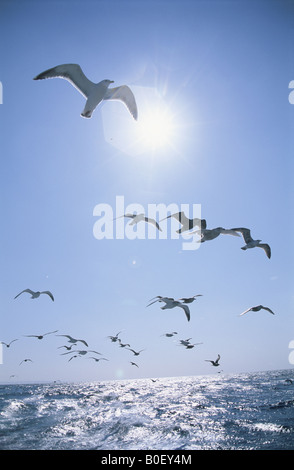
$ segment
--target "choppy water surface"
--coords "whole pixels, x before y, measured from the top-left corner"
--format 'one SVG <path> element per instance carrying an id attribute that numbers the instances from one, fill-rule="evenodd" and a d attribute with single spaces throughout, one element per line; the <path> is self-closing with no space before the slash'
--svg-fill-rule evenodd
<path id="1" fill-rule="evenodd" d="M 64 384 L 0 385 L 0 449 L 38 449 L 169 450 L 228 449 L 294 449 L 294 371 L 289 370 L 248 374 L 169 378 L 158 379 L 154 382 L 148 379 L 94 383 Z"/>

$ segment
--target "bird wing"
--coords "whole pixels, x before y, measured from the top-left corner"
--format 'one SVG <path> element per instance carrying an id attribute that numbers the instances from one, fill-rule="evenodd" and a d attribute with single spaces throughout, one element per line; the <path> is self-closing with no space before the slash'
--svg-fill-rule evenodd
<path id="1" fill-rule="evenodd" d="M 258 244 L 260 245 L 256 245 L 261 248 L 265 251 L 265 252 L 268 258 L 270 259 L 271 257 L 271 249 L 269 245 L 267 244 Z"/>
<path id="2" fill-rule="evenodd" d="M 132 115 L 135 120 L 137 120 L 138 116 L 136 101 L 133 93 L 129 87 L 125 85 L 114 88 L 108 88 L 105 95 L 103 99 L 106 100 L 119 100 L 123 102 L 126 106 Z"/>
<path id="3" fill-rule="evenodd" d="M 270 308 L 266 307 L 264 307 L 262 306 L 263 309 L 268 311 L 269 312 L 274 315 L 274 313 Z"/>
<path id="4" fill-rule="evenodd" d="M 216 360 L 215 359 L 215 363 L 218 363 L 220 359 L 220 355 L 218 353 L 218 356 Z"/>
<path id="5" fill-rule="evenodd" d="M 88 352 L 92 352 L 98 354 L 98 355 L 102 355 L 102 354 L 98 352 L 93 350 L 89 350 Z"/>
<path id="6" fill-rule="evenodd" d="M 239 316 L 241 316 L 245 314 L 250 311 L 251 311 L 252 307 L 249 308 L 240 314 Z"/>
<path id="7" fill-rule="evenodd" d="M 232 228 L 233 231 L 242 233 L 242 235 L 244 239 L 245 242 L 248 243 L 252 241 L 254 241 L 253 240 L 251 236 L 250 229 L 241 227 L 242 228 Z"/>
<path id="8" fill-rule="evenodd" d="M 34 78 L 34 80 L 39 80 L 51 78 L 62 78 L 68 80 L 86 99 L 94 88 L 94 83 L 89 80 L 84 74 L 81 68 L 78 64 L 63 64 L 49 69 L 41 73 Z"/>
<path id="9" fill-rule="evenodd" d="M 49 295 L 49 296 L 52 300 L 53 302 L 54 300 L 53 294 L 49 291 L 42 291 L 41 294 L 45 294 Z"/>
<path id="10" fill-rule="evenodd" d="M 179 304 L 178 306 L 182 308 L 184 310 L 188 321 L 190 321 L 190 311 L 188 306 L 184 304 Z"/>
<path id="11" fill-rule="evenodd" d="M 152 224 L 153 225 L 160 231 L 162 231 L 162 230 L 157 222 L 153 219 L 146 217 L 145 216 L 145 221 Z"/>
<path id="12" fill-rule="evenodd" d="M 220 231 L 221 234 L 227 234 L 240 237 L 240 236 L 235 229 L 227 229 L 221 228 Z"/>
<path id="13" fill-rule="evenodd" d="M 26 289 L 22 291 L 13 298 L 15 299 L 22 294 L 22 293 L 27 292 L 33 295 L 35 293 L 30 289 Z"/>
<path id="14" fill-rule="evenodd" d="M 80 340 L 76 340 L 83 343 L 84 344 L 86 344 L 84 345 L 88 347 L 88 345 L 86 341 L 84 340 L 78 339 Z"/>
<path id="15" fill-rule="evenodd" d="M 56 331 L 53 331 L 43 334 L 43 336 L 55 333 L 59 330 L 54 330 Z"/>

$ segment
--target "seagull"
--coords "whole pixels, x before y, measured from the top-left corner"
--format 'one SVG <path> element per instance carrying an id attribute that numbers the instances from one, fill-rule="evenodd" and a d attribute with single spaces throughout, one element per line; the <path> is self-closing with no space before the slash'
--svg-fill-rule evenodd
<path id="1" fill-rule="evenodd" d="M 189 345 L 190 344 L 189 341 L 193 338 L 189 338 L 185 340 L 180 340 L 180 344 L 184 345 L 185 346 Z"/>
<path id="2" fill-rule="evenodd" d="M 92 114 L 99 103 L 105 100 L 118 100 L 124 103 L 135 120 L 138 118 L 138 114 L 136 102 L 133 93 L 129 87 L 125 85 L 114 88 L 108 88 L 111 83 L 115 81 L 106 79 L 101 81 L 98 83 L 94 83 L 87 78 L 78 64 L 62 64 L 44 71 L 35 77 L 34 80 L 39 80 L 58 77 L 68 80 L 84 97 L 87 100 L 84 109 L 81 114 L 82 117 L 87 118 L 91 118 Z"/>
<path id="3" fill-rule="evenodd" d="M 2 341 L 0 343 L 6 345 L 7 348 L 9 348 L 12 343 L 18 340 L 19 339 L 15 339 L 13 340 L 9 343 L 6 343 Z"/>
<path id="4" fill-rule="evenodd" d="M 190 311 L 188 306 L 183 304 L 180 302 L 172 298 L 162 297 L 158 296 L 159 298 L 153 302 L 151 302 L 151 304 L 147 305 L 147 307 L 157 301 L 160 302 L 165 302 L 166 305 L 160 308 L 163 309 L 171 309 L 177 307 L 179 307 L 183 309 L 184 310 L 188 321 L 190 321 Z"/>
<path id="5" fill-rule="evenodd" d="M 142 221 L 149 223 L 153 225 L 160 231 L 162 231 L 162 230 L 159 225 L 154 219 L 147 217 L 146 217 L 144 213 L 134 214 L 127 213 L 122 216 L 116 218 L 122 218 L 122 217 L 134 219 L 130 222 L 129 226 L 130 225 L 134 225 Z"/>
<path id="6" fill-rule="evenodd" d="M 268 244 L 260 243 L 263 240 L 254 240 L 251 236 L 250 229 L 246 228 L 234 228 L 235 231 L 242 233 L 243 238 L 246 244 L 245 246 L 241 247 L 242 250 L 246 250 L 250 248 L 259 247 L 263 249 L 270 260 L 271 256 L 271 249 L 269 245 Z"/>
<path id="7" fill-rule="evenodd" d="M 202 229 L 206 229 L 206 221 L 205 219 L 193 218 L 194 219 L 187 218 L 183 211 L 182 211 L 168 216 L 160 220 L 162 221 L 172 217 L 179 221 L 182 225 L 180 229 L 175 232 L 180 233 L 181 233 L 185 231 L 193 229 L 196 225 Z"/>
<path id="8" fill-rule="evenodd" d="M 92 350 L 73 350 L 75 351 L 71 351 L 63 353 L 60 355 L 65 355 L 73 353 L 78 353 L 80 355 L 85 355 L 90 352 L 95 353 L 99 355 L 103 355 L 102 354 L 96 351 Z"/>
<path id="9" fill-rule="evenodd" d="M 238 234 L 236 229 L 225 229 L 221 227 L 218 227 L 213 229 L 209 229 L 197 230 L 190 233 L 193 234 L 195 233 L 199 234 L 201 238 L 200 241 L 202 243 L 206 241 L 212 240 L 216 238 L 221 234 L 226 234 L 235 236 L 239 237 L 240 235 Z"/>
<path id="10" fill-rule="evenodd" d="M 76 344 L 71 344 L 73 345 L 69 346 L 64 345 L 57 348 L 58 349 L 62 348 L 66 348 L 68 351 L 72 349 L 71 348 Z"/>
<path id="11" fill-rule="evenodd" d="M 70 340 L 67 342 L 74 343 L 81 342 L 87 346 L 88 348 L 88 344 L 86 343 L 87 342 L 81 339 L 76 339 L 72 337 L 69 335 L 55 335 L 58 336 L 66 337 Z"/>
<path id="12" fill-rule="evenodd" d="M 197 297 L 202 296 L 202 294 L 198 294 L 194 296 L 189 298 L 180 298 L 179 300 L 183 302 L 184 303 L 191 303 L 195 300 L 196 300 Z"/>
<path id="13" fill-rule="evenodd" d="M 22 360 L 20 364 L 18 365 L 20 365 L 24 362 L 34 362 L 30 359 L 26 359 Z"/>
<path id="14" fill-rule="evenodd" d="M 178 333 L 176 332 L 172 332 L 170 333 L 166 333 L 160 336 L 162 336 L 171 337 L 175 335 L 176 334 Z"/>
<path id="15" fill-rule="evenodd" d="M 140 367 L 134 362 L 130 361 L 130 364 L 135 366 L 138 367 Z"/>
<path id="16" fill-rule="evenodd" d="M 202 343 L 198 343 L 190 344 L 190 343 L 186 345 L 186 347 L 185 345 L 186 349 L 191 349 L 195 347 L 193 346 L 204 344 Z"/>
<path id="17" fill-rule="evenodd" d="M 143 349 L 137 352 L 135 350 L 128 348 L 127 349 L 131 351 L 132 351 L 135 356 L 138 356 L 141 352 L 145 350 L 146 349 Z"/>
<path id="18" fill-rule="evenodd" d="M 41 291 L 43 292 L 37 291 L 35 292 L 30 289 L 25 289 L 15 296 L 14 299 L 15 299 L 23 293 L 26 292 L 31 294 L 31 298 L 33 299 L 38 298 L 41 294 L 45 294 L 49 295 L 49 296 L 54 302 L 54 298 L 51 292 L 49 291 Z"/>
<path id="19" fill-rule="evenodd" d="M 162 301 L 165 302 L 170 301 L 174 301 L 174 298 L 158 296 L 157 296 L 153 298 L 148 301 L 152 303 L 150 303 L 145 307 L 147 307 L 158 301 Z M 157 300 L 154 300 L 155 298 Z M 153 299 L 153 302 L 150 301 L 152 301 Z"/>
<path id="20" fill-rule="evenodd" d="M 44 336 L 55 333 L 59 330 L 54 330 L 56 331 L 49 332 L 42 335 L 23 335 L 26 337 L 35 337 L 40 340 L 44 338 Z"/>
<path id="21" fill-rule="evenodd" d="M 262 309 L 267 310 L 269 312 L 274 315 L 274 313 L 270 308 L 262 306 L 263 305 L 259 305 L 254 307 L 249 308 L 240 314 L 239 316 L 241 316 L 245 314 L 250 311 L 256 312 L 261 310 Z"/>
<path id="22" fill-rule="evenodd" d="M 120 339 L 118 339 L 119 343 L 119 346 L 123 348 L 127 346 L 131 347 L 130 346 L 130 344 L 126 343 L 122 343 Z"/>
<path id="23" fill-rule="evenodd" d="M 220 355 L 218 353 L 218 356 L 216 360 L 215 361 L 211 360 L 206 360 L 206 362 L 212 362 L 210 363 L 214 366 L 219 366 Z"/>
<path id="24" fill-rule="evenodd" d="M 112 342 L 115 342 L 119 340 L 118 336 L 121 332 L 122 331 L 118 332 L 115 336 L 108 336 L 108 338 L 110 338 Z"/>
<path id="25" fill-rule="evenodd" d="M 89 357 L 89 359 L 93 359 L 97 362 L 101 361 L 99 360 L 104 360 L 109 361 L 109 360 L 105 358 L 101 358 Z"/>

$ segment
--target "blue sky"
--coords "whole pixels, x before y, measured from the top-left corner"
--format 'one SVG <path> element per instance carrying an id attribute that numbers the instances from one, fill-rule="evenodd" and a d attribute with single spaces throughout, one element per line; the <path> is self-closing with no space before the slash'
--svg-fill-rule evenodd
<path id="1" fill-rule="evenodd" d="M 8 342 L 15 338 L 19 340 L 3 350 L 3 362 L 0 366 L 0 381 L 21 381 L 66 380 L 77 381 L 208 374 L 217 372 L 206 360 L 221 355 L 221 371 L 228 373 L 291 368 L 289 342 L 294 339 L 293 302 L 293 140 L 294 106 L 289 103 L 289 82 L 294 79 L 293 43 L 294 33 L 294 4 L 287 1 L 220 1 L 192 1 L 96 1 L 54 2 L 2 1 L 0 8 L 0 78 L 3 88 L 3 102 L 0 106 L 1 189 L 1 309 L 0 340 Z M 97 240 L 93 234 L 95 205 L 102 203 L 115 207 L 116 196 L 124 196 L 125 204 L 138 203 L 147 209 L 148 204 L 199 204 L 209 227 L 249 227 L 253 236 L 270 244 L 273 257 L 269 260 L 261 249 L 242 251 L 243 239 L 223 235 L 193 251 L 182 251 L 182 240 Z M 96 109 L 91 119 L 80 118 L 85 103 L 83 97 L 65 80 L 34 81 L 32 77 L 49 68 L 64 63 L 79 63 L 88 78 L 95 82 L 108 78 L 114 81 L 114 86 L 127 84 L 136 95 L 140 120 L 159 105 L 168 110 L 173 124 L 172 134 L 164 145 L 152 148 L 146 144 L 133 146 L 136 124 L 121 103 L 106 102 Z M 46 333 L 53 330 L 87 340 L 90 348 L 100 352 L 110 360 L 97 363 L 85 357 L 68 362 L 69 356 L 60 356 L 63 339 L 52 335 L 40 340 L 23 336 Z M 181 309 L 161 310 L 159 302 L 147 308 L 148 300 L 157 295 L 179 298 L 199 294 L 204 295 L 191 305 L 191 320 L 188 324 Z M 139 368 L 129 365 L 134 356 L 106 338 L 122 330 L 121 339 L 136 349 L 146 349 L 136 360 Z M 26 293 L 14 300 L 15 295 L 25 288 L 51 291 L 55 298 L 54 304 L 46 295 L 32 301 Z M 277 314 L 273 316 L 264 311 L 238 316 L 244 309 L 259 304 L 269 306 Z M 180 347 L 177 341 L 189 337 L 204 344 L 189 350 Z M 160 336 L 169 331 L 179 332 L 173 339 Z M 19 365 L 23 358 L 31 358 L 34 363 Z"/>

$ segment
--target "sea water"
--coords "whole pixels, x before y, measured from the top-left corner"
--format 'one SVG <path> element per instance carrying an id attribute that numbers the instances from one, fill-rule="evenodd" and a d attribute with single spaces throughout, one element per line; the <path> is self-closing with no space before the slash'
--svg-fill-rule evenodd
<path id="1" fill-rule="evenodd" d="M 230 375 L 217 374 L 209 376 L 199 376 L 130 380 L 120 380 L 103 382 L 81 383 L 13 384 L 0 386 L 0 450 L 190 450 L 294 450 L 294 370 L 265 372 Z"/>

